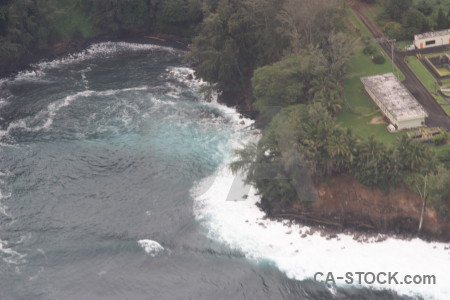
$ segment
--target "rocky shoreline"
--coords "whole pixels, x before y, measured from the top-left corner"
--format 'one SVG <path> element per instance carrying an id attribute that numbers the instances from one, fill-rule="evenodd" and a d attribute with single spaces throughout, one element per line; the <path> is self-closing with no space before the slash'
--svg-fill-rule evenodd
<path id="1" fill-rule="evenodd" d="M 434 211 L 428 209 L 424 218 L 424 222 L 421 234 L 417 233 L 420 216 L 421 202 L 420 197 L 404 187 L 400 187 L 386 193 L 376 189 L 366 187 L 362 185 L 348 175 L 340 175 L 332 178 L 330 184 L 317 184 L 318 198 L 310 206 L 304 207 L 299 205 L 283 206 L 272 205 L 263 198 L 259 206 L 269 219 L 281 221 L 288 220 L 294 224 L 306 225 L 311 226 L 313 232 L 300 232 L 301 237 L 305 237 L 319 231 L 322 236 L 328 239 L 337 238 L 337 234 L 344 233 L 351 236 L 358 242 L 380 242 L 389 237 L 406 240 L 410 240 L 414 238 L 420 238 L 425 241 L 450 242 L 450 220 L 436 215 Z"/>

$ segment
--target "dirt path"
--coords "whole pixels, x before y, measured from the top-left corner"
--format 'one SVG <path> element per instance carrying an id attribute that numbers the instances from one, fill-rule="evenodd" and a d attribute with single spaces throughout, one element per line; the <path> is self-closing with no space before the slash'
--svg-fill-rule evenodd
<path id="1" fill-rule="evenodd" d="M 405 62 L 405 54 L 401 52 L 395 51 L 394 56 L 395 57 L 394 62 L 398 68 L 402 71 L 405 76 L 405 80 L 403 83 L 407 88 L 427 111 L 429 116 L 426 122 L 428 126 L 433 126 L 431 127 L 440 126 L 450 131 L 450 119 L 440 105 L 420 81 L 414 73 Z M 385 36 L 383 32 L 365 16 L 362 9 L 363 4 L 358 1 L 350 0 L 349 3 L 356 14 L 374 37 L 375 38 L 384 38 Z M 391 45 L 387 42 L 383 42 L 379 44 L 389 56 L 391 52 Z"/>

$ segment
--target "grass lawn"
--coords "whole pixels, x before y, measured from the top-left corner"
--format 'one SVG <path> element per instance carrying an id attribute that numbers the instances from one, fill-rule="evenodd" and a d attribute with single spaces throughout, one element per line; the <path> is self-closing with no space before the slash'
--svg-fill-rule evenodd
<path id="1" fill-rule="evenodd" d="M 429 72 L 424 65 L 420 62 L 418 58 L 414 56 L 407 56 L 407 62 L 409 66 L 423 84 L 430 92 L 437 101 L 442 107 L 449 116 L 450 114 L 450 107 L 445 99 L 435 91 L 439 86 L 437 82 L 433 76 Z"/>
<path id="2" fill-rule="evenodd" d="M 346 78 L 344 80 L 344 91 L 346 100 L 346 104 L 337 117 L 337 120 L 342 126 L 351 128 L 357 136 L 366 137 L 374 135 L 377 140 L 390 144 L 398 137 L 406 133 L 403 132 L 399 133 L 389 133 L 387 130 L 387 123 L 379 124 L 370 124 L 371 120 L 377 117 L 381 118 L 383 116 L 371 99 L 364 90 L 360 77 L 387 73 L 392 71 L 391 61 L 387 55 L 385 55 L 386 61 L 383 65 L 377 65 L 372 62 L 371 57 L 363 54 L 364 43 L 360 43 L 348 63 L 348 70 Z M 348 15 L 348 19 L 358 30 L 360 35 L 365 36 L 371 36 L 367 29 L 354 14 L 350 9 Z M 395 71 L 400 80 L 404 80 L 404 75 L 398 70 Z M 374 44 L 381 53 L 381 47 L 377 44 Z"/>
<path id="3" fill-rule="evenodd" d="M 405 48 L 409 46 L 413 45 L 413 41 L 411 40 L 404 40 L 400 41 L 397 41 L 395 44 L 395 46 L 396 50 L 401 51 L 405 51 Z"/>

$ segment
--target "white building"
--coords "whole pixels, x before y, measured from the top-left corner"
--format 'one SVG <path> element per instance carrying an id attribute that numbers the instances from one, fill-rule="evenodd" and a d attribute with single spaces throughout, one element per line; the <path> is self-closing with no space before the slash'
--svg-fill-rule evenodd
<path id="1" fill-rule="evenodd" d="M 386 74 L 371 76 L 361 78 L 367 92 L 385 115 L 395 127 L 398 130 L 421 127 L 425 125 L 425 119 L 428 115 L 424 108 L 423 108 L 413 96 L 396 77 L 393 73 L 388 73 Z"/>
<path id="2" fill-rule="evenodd" d="M 415 35 L 414 38 L 414 44 L 417 49 L 422 49 L 446 45 L 450 45 L 450 29 L 446 29 L 446 30 L 437 31 L 433 32 L 428 32 L 420 34 Z"/>

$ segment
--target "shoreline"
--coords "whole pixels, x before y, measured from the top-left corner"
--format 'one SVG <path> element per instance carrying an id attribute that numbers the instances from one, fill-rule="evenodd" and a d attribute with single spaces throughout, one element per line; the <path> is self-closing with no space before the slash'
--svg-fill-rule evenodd
<path id="1" fill-rule="evenodd" d="M 76 39 L 57 43 L 46 49 L 38 50 L 24 54 L 20 56 L 8 59 L 4 61 L 0 61 L 0 78 L 9 78 L 20 72 L 30 70 L 32 69 L 32 65 L 44 61 L 50 61 L 83 51 L 93 44 L 104 42 L 122 42 L 148 44 L 170 47 L 179 50 L 188 51 L 188 40 L 180 37 L 158 33 L 150 35 L 148 32 L 135 32 L 130 34 L 108 35 L 103 35 L 91 38 Z"/>
<path id="2" fill-rule="evenodd" d="M 344 220 L 336 220 L 328 216 L 320 215 L 306 209 L 292 206 L 271 207 L 263 198 L 257 208 L 262 210 L 267 217 L 272 220 L 282 221 L 286 220 L 297 224 L 310 226 L 323 233 L 324 236 L 332 238 L 340 233 L 352 234 L 356 239 L 380 235 L 407 240 L 415 238 L 419 238 L 426 241 L 446 242 L 450 242 L 450 226 L 448 226 L 449 230 L 445 233 L 436 234 L 427 230 L 427 222 L 425 222 L 424 231 L 418 236 L 412 226 L 406 229 L 395 226 L 364 228 L 356 226 L 350 224 L 362 217 L 357 215 L 349 216 L 345 216 Z M 0 78 L 8 78 L 22 71 L 31 70 L 34 64 L 43 61 L 47 61 L 67 56 L 74 53 L 80 52 L 87 48 L 93 44 L 103 42 L 124 42 L 156 45 L 169 47 L 185 51 L 188 51 L 188 47 L 187 40 L 179 37 L 161 34 L 147 35 L 141 32 L 130 35 L 125 35 L 114 37 L 108 36 L 104 36 L 88 39 L 82 39 L 53 45 L 50 49 L 41 51 L 34 55 L 22 60 L 20 59 L 10 64 L 11 68 L 7 69 L 0 68 Z M 242 116 L 256 121 L 257 112 L 244 106 L 235 106 L 225 97 L 219 97 L 218 103 L 228 107 L 234 107 L 238 113 Z M 342 202 L 348 199 L 336 197 L 335 201 Z M 258 127 L 255 121 L 255 126 Z"/>

